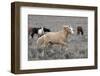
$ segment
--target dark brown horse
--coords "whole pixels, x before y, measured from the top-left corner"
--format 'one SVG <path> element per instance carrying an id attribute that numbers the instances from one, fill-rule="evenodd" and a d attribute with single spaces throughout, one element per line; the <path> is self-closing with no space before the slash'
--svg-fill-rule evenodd
<path id="1" fill-rule="evenodd" d="M 79 34 L 84 35 L 84 32 L 82 27 L 80 26 L 78 26 L 77 29 L 77 35 L 81 35 Z"/>

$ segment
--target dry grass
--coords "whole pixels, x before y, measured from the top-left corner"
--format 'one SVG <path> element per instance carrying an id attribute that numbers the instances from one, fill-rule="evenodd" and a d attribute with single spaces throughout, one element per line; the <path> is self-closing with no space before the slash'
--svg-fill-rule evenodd
<path id="1" fill-rule="evenodd" d="M 29 45 L 28 52 L 29 50 L 28 55 L 29 60 L 44 60 L 59 59 L 70 59 L 83 58 L 87 58 L 88 54 L 87 51 L 88 53 L 87 46 L 87 38 L 84 37 L 86 36 L 79 36 L 76 35 L 69 37 L 70 38 L 68 44 L 68 48 L 62 48 L 58 46 L 53 46 L 55 45 L 51 46 L 47 47 L 49 48 L 36 48 L 36 42 L 35 38 L 33 39 L 29 39 Z"/>
<path id="2" fill-rule="evenodd" d="M 33 27 L 37 27 L 44 26 L 54 32 L 54 31 L 58 31 L 62 29 L 62 25 L 65 24 L 67 24 L 73 27 L 75 31 L 74 35 L 69 36 L 68 41 L 68 48 L 62 48 L 62 49 L 58 46 L 50 46 L 44 50 L 44 48 L 36 48 L 36 46 L 37 36 L 35 35 L 33 39 L 28 39 L 28 60 L 48 60 L 63 59 L 71 59 L 86 58 L 88 57 L 88 32 L 87 34 L 88 30 L 88 18 L 86 17 L 70 17 L 64 16 L 66 17 L 49 16 L 42 16 L 30 15 L 28 18 L 28 25 L 32 26 Z M 78 35 L 77 37 L 76 30 L 77 26 L 81 26 L 83 27 L 84 35 L 82 36 Z M 40 22 L 43 25 L 39 25 Z M 44 55 L 42 54 L 44 51 Z M 38 25 L 35 25 L 36 24 Z"/>

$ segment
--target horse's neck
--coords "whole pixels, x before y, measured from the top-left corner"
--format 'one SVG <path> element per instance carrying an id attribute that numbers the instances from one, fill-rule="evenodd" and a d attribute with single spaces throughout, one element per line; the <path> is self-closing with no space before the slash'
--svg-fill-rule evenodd
<path id="1" fill-rule="evenodd" d="M 63 29 L 63 33 L 66 38 L 69 34 L 68 31 L 64 31 Z"/>

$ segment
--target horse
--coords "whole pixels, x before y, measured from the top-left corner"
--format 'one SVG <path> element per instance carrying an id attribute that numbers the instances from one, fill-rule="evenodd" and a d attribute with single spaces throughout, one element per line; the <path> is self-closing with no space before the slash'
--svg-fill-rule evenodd
<path id="1" fill-rule="evenodd" d="M 66 46 L 68 47 L 67 43 L 65 42 L 68 37 L 68 35 L 73 34 L 74 34 L 73 28 L 69 26 L 64 26 L 62 31 L 54 32 L 49 32 L 38 38 L 37 43 L 37 49 L 41 48 L 42 46 L 44 49 L 43 53 L 42 51 L 42 56 L 46 55 L 45 54 L 45 52 L 48 46 L 51 45 L 60 45 L 61 46 L 61 50 L 63 46 L 67 47 Z"/>
<path id="2" fill-rule="evenodd" d="M 54 32 L 49 32 L 38 38 L 37 43 L 38 48 L 39 47 L 44 46 L 42 47 L 46 47 L 50 44 L 55 44 L 63 46 L 66 46 L 66 42 L 65 41 L 68 37 L 69 34 L 73 34 L 74 32 L 72 27 L 66 25 L 64 26 L 62 31 Z"/>
<path id="3" fill-rule="evenodd" d="M 33 29 L 32 27 L 31 37 L 33 38 L 36 33 L 38 36 L 38 30 L 42 28 L 38 28 L 34 27 Z"/>
<path id="4" fill-rule="evenodd" d="M 80 26 L 78 26 L 77 29 L 77 35 L 82 34 L 80 35 L 84 35 L 83 28 Z"/>
<path id="5" fill-rule="evenodd" d="M 50 32 L 50 29 L 43 27 L 44 32 Z"/>
<path id="6" fill-rule="evenodd" d="M 32 39 L 36 33 L 37 34 L 39 38 L 40 37 L 43 35 L 45 34 L 43 33 L 50 32 L 50 29 L 44 27 L 40 28 L 42 27 L 37 28 L 39 27 L 36 28 L 35 26 L 33 29 L 32 27 L 30 32 L 29 30 L 29 34 L 31 35 Z"/>

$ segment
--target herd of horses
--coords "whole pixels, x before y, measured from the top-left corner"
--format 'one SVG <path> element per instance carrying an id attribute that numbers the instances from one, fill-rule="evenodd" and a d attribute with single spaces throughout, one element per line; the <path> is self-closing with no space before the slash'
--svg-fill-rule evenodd
<path id="1" fill-rule="evenodd" d="M 66 40 L 67 41 L 68 36 L 74 34 L 74 30 L 71 26 L 67 25 L 64 25 L 62 29 L 62 30 L 55 32 L 53 32 L 49 29 L 44 27 L 36 28 L 37 27 L 33 28 L 29 28 L 28 31 L 28 35 L 31 36 L 32 40 L 33 39 L 35 34 L 38 36 L 37 41 L 37 46 L 38 48 L 45 47 L 45 48 L 49 46 L 50 45 L 60 45 L 62 47 L 66 46 L 65 47 L 67 46 Z M 83 28 L 80 26 L 78 26 L 77 29 L 77 35 L 84 35 Z"/>
<path id="2" fill-rule="evenodd" d="M 35 34 L 38 35 L 38 38 L 45 34 L 45 33 L 50 32 L 51 32 L 51 30 L 47 28 L 43 27 L 38 27 L 40 28 L 36 27 L 32 28 L 33 27 L 29 27 L 28 30 L 28 35 L 32 37 L 30 38 L 33 38 Z M 82 26 L 77 26 L 77 35 L 81 35 L 79 34 L 83 35 L 84 34 Z"/>

